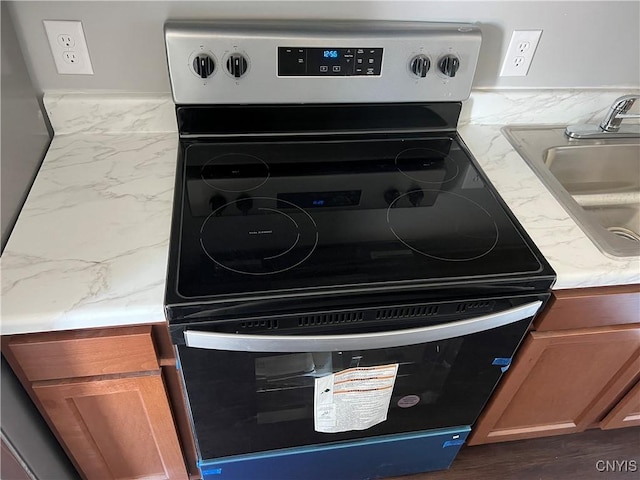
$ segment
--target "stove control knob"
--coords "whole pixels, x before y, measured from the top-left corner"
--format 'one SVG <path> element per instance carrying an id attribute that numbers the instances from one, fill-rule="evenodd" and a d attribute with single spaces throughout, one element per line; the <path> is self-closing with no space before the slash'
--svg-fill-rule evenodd
<path id="1" fill-rule="evenodd" d="M 252 209 L 253 205 L 253 199 L 249 195 L 245 194 L 241 194 L 236 201 L 236 205 L 239 210 L 245 215 Z"/>
<path id="2" fill-rule="evenodd" d="M 439 59 L 438 66 L 441 72 L 445 75 L 449 77 L 455 77 L 456 74 L 460 66 L 460 60 L 454 55 L 447 55 Z"/>
<path id="3" fill-rule="evenodd" d="M 410 62 L 410 69 L 413 74 L 418 77 L 423 78 L 425 77 L 430 67 L 430 60 L 428 56 L 422 55 L 415 55 Z"/>
<path id="4" fill-rule="evenodd" d="M 226 67 L 229 73 L 236 78 L 242 77 L 246 72 L 248 65 L 246 57 L 241 54 L 236 53 L 229 56 L 226 63 Z"/>
<path id="5" fill-rule="evenodd" d="M 213 73 L 215 68 L 215 64 L 213 60 L 209 55 L 205 54 L 200 54 L 195 57 L 192 65 L 194 70 L 201 78 L 205 79 L 209 77 Z"/>
<path id="6" fill-rule="evenodd" d="M 390 205 L 400 196 L 400 192 L 396 189 L 394 188 L 390 188 L 384 192 L 384 198 L 387 204 Z"/>
<path id="7" fill-rule="evenodd" d="M 417 188 L 414 188 L 408 192 L 408 197 L 410 202 L 413 206 L 418 207 L 423 199 L 424 197 L 424 193 L 421 189 Z"/>

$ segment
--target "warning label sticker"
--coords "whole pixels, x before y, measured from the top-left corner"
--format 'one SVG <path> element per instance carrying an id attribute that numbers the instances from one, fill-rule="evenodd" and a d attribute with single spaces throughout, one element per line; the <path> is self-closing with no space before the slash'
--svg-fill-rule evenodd
<path id="1" fill-rule="evenodd" d="M 324 433 L 334 433 L 367 429 L 386 420 L 393 389 L 397 374 L 399 363 L 380 366 L 351 368 L 340 372 L 315 379 L 314 410 L 314 422 L 316 431 Z"/>

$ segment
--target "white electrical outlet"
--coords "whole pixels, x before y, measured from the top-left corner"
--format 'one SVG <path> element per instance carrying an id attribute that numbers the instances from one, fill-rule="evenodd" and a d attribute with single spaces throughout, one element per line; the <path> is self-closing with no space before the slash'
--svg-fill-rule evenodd
<path id="1" fill-rule="evenodd" d="M 57 21 L 45 20 L 43 21 L 56 67 L 59 74 L 78 74 L 93 75 L 93 71 L 85 38 L 81 22 L 79 21 Z"/>
<path id="2" fill-rule="evenodd" d="M 508 48 L 501 71 L 500 76 L 526 76 L 528 72 L 535 52 L 543 30 L 514 30 Z"/>

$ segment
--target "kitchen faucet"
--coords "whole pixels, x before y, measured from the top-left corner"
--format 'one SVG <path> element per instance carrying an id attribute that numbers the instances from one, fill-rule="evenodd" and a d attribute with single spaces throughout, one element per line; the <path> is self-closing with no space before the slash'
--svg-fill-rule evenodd
<path id="1" fill-rule="evenodd" d="M 571 125 L 566 128 L 565 133 L 568 137 L 575 139 L 583 139 L 594 138 L 598 139 L 607 138 L 621 138 L 640 137 L 640 124 L 628 125 L 621 126 L 623 119 L 631 118 L 640 119 L 640 114 L 628 114 L 629 109 L 632 107 L 636 100 L 640 99 L 640 95 L 634 94 L 629 94 L 617 98 L 612 104 L 600 125 L 587 124 L 581 125 Z"/>

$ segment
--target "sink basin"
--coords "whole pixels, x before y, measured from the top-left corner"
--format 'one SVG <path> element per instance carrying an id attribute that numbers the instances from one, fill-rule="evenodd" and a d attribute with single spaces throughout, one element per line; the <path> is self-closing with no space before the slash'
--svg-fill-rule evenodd
<path id="1" fill-rule="evenodd" d="M 546 151 L 544 163 L 551 173 L 563 186 L 572 195 L 636 192 L 640 191 L 640 151 L 638 145 L 628 144 L 626 145 L 601 145 L 558 147 L 551 148 Z"/>
<path id="2" fill-rule="evenodd" d="M 592 241 L 604 252 L 617 257 L 640 256 L 640 139 L 571 140 L 564 135 L 564 126 L 511 126 L 503 128 L 503 133 L 542 181 Z"/>
<path id="3" fill-rule="evenodd" d="M 640 242 L 639 225 L 640 227 L 640 209 L 638 205 L 617 205 L 609 206 L 607 205 L 583 206 L 583 209 L 588 213 L 610 232 L 615 234 L 622 238 L 626 238 L 635 242 Z"/>

